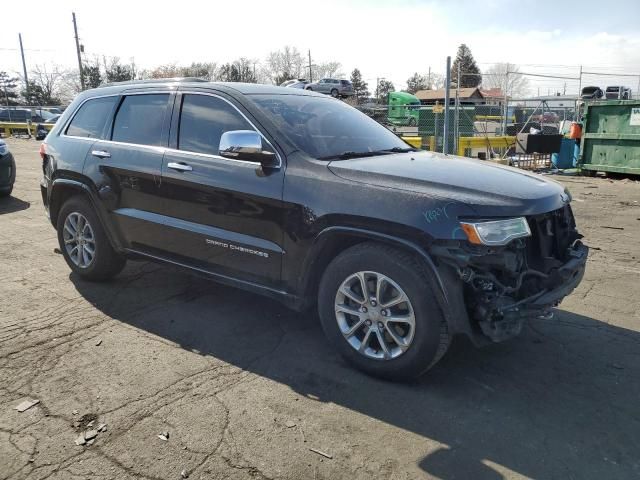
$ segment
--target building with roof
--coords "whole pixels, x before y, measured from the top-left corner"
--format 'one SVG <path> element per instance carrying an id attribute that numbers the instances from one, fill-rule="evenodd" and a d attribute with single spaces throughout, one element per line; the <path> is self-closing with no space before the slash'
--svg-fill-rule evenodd
<path id="1" fill-rule="evenodd" d="M 460 88 L 459 93 L 460 103 L 469 105 L 480 104 L 484 104 L 485 100 L 484 96 L 478 87 L 471 87 L 469 88 Z M 430 90 L 419 90 L 415 95 L 423 105 L 432 105 L 437 102 L 443 104 L 445 100 L 445 96 L 446 90 L 444 89 Z M 450 89 L 450 104 L 454 104 L 456 96 L 456 89 Z"/>

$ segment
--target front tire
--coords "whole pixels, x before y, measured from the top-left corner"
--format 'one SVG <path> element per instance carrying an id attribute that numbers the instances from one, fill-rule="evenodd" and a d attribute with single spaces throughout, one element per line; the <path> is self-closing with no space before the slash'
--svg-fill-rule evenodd
<path id="1" fill-rule="evenodd" d="M 391 247 L 374 243 L 363 243 L 355 246 L 338 255 L 328 266 L 321 280 L 318 297 L 319 314 L 324 332 L 343 357 L 357 368 L 371 375 L 392 380 L 406 380 L 418 377 L 436 363 L 447 351 L 450 341 L 447 323 L 439 307 L 429 281 L 419 262 L 412 255 Z"/>
<path id="2" fill-rule="evenodd" d="M 74 196 L 64 203 L 58 215 L 57 230 L 60 249 L 70 269 L 82 278 L 93 281 L 100 281 L 107 280 L 115 276 L 125 267 L 126 259 L 113 249 L 98 217 L 86 198 L 82 196 Z"/>
<path id="3" fill-rule="evenodd" d="M 337 98 L 338 98 L 339 94 L 338 90 L 336 89 L 332 89 L 330 93 L 332 97 Z"/>

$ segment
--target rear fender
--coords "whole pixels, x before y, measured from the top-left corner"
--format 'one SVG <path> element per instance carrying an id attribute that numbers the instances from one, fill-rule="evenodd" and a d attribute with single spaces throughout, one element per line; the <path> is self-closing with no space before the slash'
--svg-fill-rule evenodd
<path id="1" fill-rule="evenodd" d="M 89 199 L 91 205 L 96 213 L 109 240 L 114 249 L 120 252 L 122 251 L 121 243 L 108 220 L 108 213 L 99 200 L 98 195 L 88 184 L 78 179 L 62 178 L 56 178 L 51 184 L 48 203 L 50 219 L 54 227 L 57 228 L 57 221 L 59 212 L 62 206 L 67 199 L 77 194 L 83 195 Z"/>

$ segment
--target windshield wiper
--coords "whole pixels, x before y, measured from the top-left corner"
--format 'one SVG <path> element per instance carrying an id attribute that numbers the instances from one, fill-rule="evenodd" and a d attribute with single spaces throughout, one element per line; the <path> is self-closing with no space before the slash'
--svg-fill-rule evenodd
<path id="1" fill-rule="evenodd" d="M 357 152 L 353 151 L 346 151 L 339 154 L 332 155 L 318 158 L 321 160 L 327 160 L 340 159 L 342 160 L 354 158 L 369 157 L 388 154 L 397 153 L 401 153 L 414 152 L 418 150 L 411 147 L 393 147 L 393 148 L 370 151 Z"/>
<path id="2" fill-rule="evenodd" d="M 331 155 L 329 156 L 319 157 L 320 160 L 329 160 L 338 159 L 342 160 L 354 158 L 369 157 L 384 154 L 393 153 L 385 150 L 381 150 L 379 151 L 366 151 L 362 152 L 348 151 L 343 152 L 339 154 Z"/>
<path id="3" fill-rule="evenodd" d="M 386 152 L 399 153 L 414 152 L 419 151 L 415 148 L 411 147 L 394 147 L 390 149 L 381 150 L 381 151 Z"/>

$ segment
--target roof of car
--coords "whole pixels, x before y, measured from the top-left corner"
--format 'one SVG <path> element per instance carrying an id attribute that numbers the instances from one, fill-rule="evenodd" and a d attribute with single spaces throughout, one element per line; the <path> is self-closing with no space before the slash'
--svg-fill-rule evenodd
<path id="1" fill-rule="evenodd" d="M 170 78 L 168 79 L 161 79 L 141 80 L 110 83 L 97 88 L 100 89 L 121 90 L 138 87 L 151 87 L 156 88 L 161 87 L 176 86 L 176 84 L 183 86 L 197 88 L 215 87 L 235 90 L 240 93 L 249 95 L 256 94 L 301 95 L 322 95 L 314 92 L 271 85 L 251 83 L 233 82 L 210 82 L 203 79 L 195 78 Z"/>

